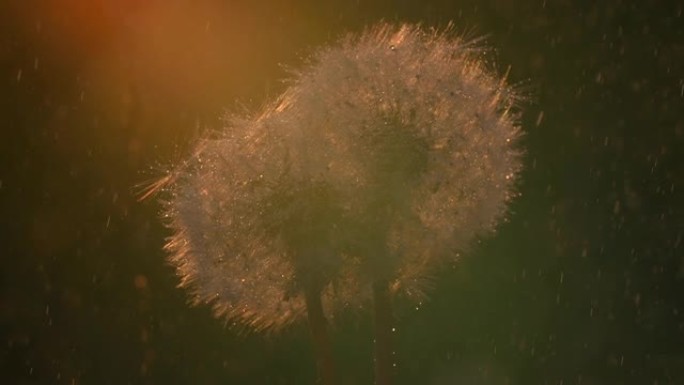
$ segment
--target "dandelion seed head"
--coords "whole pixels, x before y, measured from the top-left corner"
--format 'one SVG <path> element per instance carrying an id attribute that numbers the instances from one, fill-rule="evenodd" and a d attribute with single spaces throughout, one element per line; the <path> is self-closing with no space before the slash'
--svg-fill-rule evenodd
<path id="1" fill-rule="evenodd" d="M 210 303 L 216 315 L 260 331 L 277 331 L 304 317 L 305 307 L 300 288 L 302 281 L 316 279 L 324 292 L 324 307 L 332 315 L 333 298 L 345 299 L 338 288 L 333 297 L 328 278 L 340 267 L 332 248 L 332 231 L 335 220 L 334 203 L 328 202 L 324 182 L 297 179 L 292 172 L 289 151 L 276 136 L 279 132 L 269 129 L 269 119 L 263 118 L 252 121 L 235 119 L 229 128 L 217 138 L 204 139 L 194 154 L 176 170 L 170 198 L 166 203 L 164 214 L 173 233 L 166 246 L 171 264 L 175 267 L 180 278 L 180 286 L 189 289 L 194 304 Z"/>
<path id="2" fill-rule="evenodd" d="M 349 236 L 356 239 L 373 276 L 384 275 L 396 281 L 393 287 L 418 296 L 429 284 L 428 271 L 439 265 L 438 260 L 468 249 L 474 239 L 492 233 L 506 213 L 507 204 L 514 195 L 514 184 L 521 165 L 521 152 L 516 145 L 520 132 L 514 111 L 518 98 L 516 92 L 485 65 L 477 48 L 471 43 L 446 32 L 426 31 L 416 26 L 381 24 L 359 35 L 348 36 L 337 45 L 320 51 L 305 70 L 301 71 L 285 97 L 287 104 L 281 111 L 289 127 L 298 127 L 305 149 L 312 149 L 331 166 L 317 173 L 334 186 L 357 221 L 357 232 Z"/>
<path id="3" fill-rule="evenodd" d="M 348 35 L 337 44 L 319 51 L 278 100 L 254 117 L 228 119 L 222 132 L 200 141 L 190 158 L 174 169 L 163 183 L 168 194 L 163 215 L 173 233 L 166 244 L 169 260 L 180 276 L 180 286 L 188 289 L 193 303 L 211 305 L 216 315 L 225 318 L 227 323 L 243 325 L 258 331 L 276 331 L 306 317 L 302 285 L 313 285 L 321 290 L 325 315 L 332 318 L 339 311 L 362 307 L 370 298 L 370 283 L 379 278 L 390 282 L 390 291 L 422 302 L 433 284 L 432 272 L 468 249 L 473 240 L 493 232 L 505 215 L 508 202 L 515 196 L 514 184 L 521 167 L 515 91 L 485 65 L 477 46 L 448 32 L 427 31 L 415 26 L 381 24 L 359 35 Z"/>

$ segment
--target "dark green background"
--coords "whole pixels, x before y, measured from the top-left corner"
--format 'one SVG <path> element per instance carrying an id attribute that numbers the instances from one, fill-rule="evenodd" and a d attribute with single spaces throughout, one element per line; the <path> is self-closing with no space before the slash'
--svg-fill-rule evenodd
<path id="1" fill-rule="evenodd" d="M 292 1 L 255 4 L 213 1 L 154 3 L 155 9 L 199 10 L 190 22 L 155 30 L 162 42 L 165 34 L 200 36 L 192 28 L 204 28 L 201 15 L 206 15 L 220 44 L 222 27 L 228 32 L 226 72 L 206 70 L 202 40 L 182 39 L 155 54 L 158 62 L 171 65 L 179 55 L 185 59 L 169 74 L 136 56 L 102 54 L 109 46 L 122 44 L 118 52 L 130 52 L 119 36 L 140 27 L 141 2 L 130 0 L 119 2 L 66 0 L 49 2 L 4 1 L 0 23 L 0 383 L 9 384 L 313 384 L 314 366 L 304 325 L 276 336 L 239 334 L 212 317 L 207 307 L 190 308 L 161 249 L 168 233 L 157 218 L 158 203 L 136 201 L 136 185 L 155 176 L 158 165 L 173 162 L 187 152 L 200 131 L 218 127 L 222 111 L 254 110 L 281 92 L 287 71 L 282 64 L 296 68 L 309 53 L 340 35 L 380 20 L 420 22 L 427 26 L 443 26 L 453 19 L 457 29 L 473 36 L 486 35 L 495 68 L 502 74 L 511 65 L 509 80 L 528 94 L 523 117 L 526 165 L 511 216 L 498 233 L 441 276 L 429 302 L 419 307 L 399 303 L 396 337 L 397 384 L 684 384 L 684 101 L 684 4 L 664 1 L 381 1 Z M 368 314 L 337 320 L 333 334 L 341 384 L 372 384 L 372 339 Z M 88 76 L 92 64 L 116 59 L 118 68 L 145 68 L 124 79 Z M 229 18 L 235 9 L 250 17 Z"/>

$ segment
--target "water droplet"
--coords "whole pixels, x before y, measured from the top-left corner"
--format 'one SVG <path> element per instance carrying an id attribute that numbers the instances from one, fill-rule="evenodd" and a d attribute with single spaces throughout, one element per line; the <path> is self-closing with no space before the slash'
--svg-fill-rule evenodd
<path id="1" fill-rule="evenodd" d="M 537 117 L 535 124 L 537 127 L 540 126 L 543 120 L 544 116 L 544 111 L 540 111 Z"/>
<path id="2" fill-rule="evenodd" d="M 390 45 L 390 50 L 395 51 L 396 51 L 396 46 L 394 45 Z"/>

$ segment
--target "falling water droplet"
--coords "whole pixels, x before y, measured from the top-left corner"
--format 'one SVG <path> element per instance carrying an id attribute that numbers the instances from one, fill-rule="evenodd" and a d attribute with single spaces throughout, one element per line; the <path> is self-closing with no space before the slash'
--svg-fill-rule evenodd
<path id="1" fill-rule="evenodd" d="M 544 111 L 541 111 L 538 115 L 535 124 L 537 127 L 540 126 L 543 120 L 544 116 Z"/>

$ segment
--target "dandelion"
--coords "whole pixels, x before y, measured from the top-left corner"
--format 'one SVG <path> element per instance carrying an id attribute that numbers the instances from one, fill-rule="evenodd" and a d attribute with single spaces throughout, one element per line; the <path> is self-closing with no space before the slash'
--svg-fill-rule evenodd
<path id="1" fill-rule="evenodd" d="M 505 81 L 492 73 L 484 63 L 483 51 L 470 42 L 453 36 L 450 30 L 443 32 L 425 31 L 417 26 L 381 24 L 357 36 L 349 36 L 336 45 L 319 51 L 308 66 L 297 74 L 291 87 L 283 96 L 277 109 L 284 125 L 290 133 L 288 145 L 301 148 L 308 177 L 326 181 L 337 194 L 349 217 L 345 231 L 347 260 L 358 260 L 361 266 L 359 282 L 371 290 L 374 303 L 376 354 L 376 384 L 390 384 L 392 363 L 390 341 L 392 324 L 391 294 L 402 294 L 419 300 L 424 296 L 432 271 L 449 259 L 468 249 L 474 239 L 492 232 L 506 213 L 507 204 L 514 195 L 514 182 L 521 166 L 521 154 L 516 145 L 519 134 L 514 108 L 518 97 Z"/>
<path id="2" fill-rule="evenodd" d="M 353 284 L 338 284 L 334 288 L 331 282 L 343 270 L 337 240 L 341 211 L 334 194 L 325 181 L 302 176 L 300 158 L 292 154 L 300 149 L 284 147 L 283 131 L 271 129 L 278 122 L 273 110 L 268 108 L 261 115 L 252 119 L 232 119 L 225 130 L 201 141 L 192 156 L 173 170 L 165 180 L 169 195 L 164 205 L 164 216 L 173 232 L 166 246 L 170 260 L 181 279 L 180 286 L 188 288 L 194 303 L 207 303 L 213 307 L 215 315 L 235 325 L 242 325 L 257 331 L 276 332 L 301 319 L 308 318 L 322 383 L 331 384 L 334 378 L 331 352 L 327 331 L 327 315 L 331 317 L 333 308 L 343 309 L 351 296 L 344 294 L 343 288 L 357 286 Z"/>
<path id="3" fill-rule="evenodd" d="M 282 96 L 256 117 L 230 120 L 223 131 L 201 141 L 192 156 L 172 171 L 155 189 L 165 186 L 169 195 L 163 210 L 173 234 L 167 244 L 169 258 L 195 303 L 209 303 L 217 316 L 258 331 L 278 331 L 299 320 L 308 319 L 322 383 L 335 382 L 326 324 L 336 313 L 372 303 L 375 325 L 375 384 L 390 385 L 392 374 L 392 297 L 399 295 L 422 302 L 436 268 L 466 252 L 474 239 L 492 233 L 514 195 L 514 184 L 521 165 L 521 153 L 516 144 L 520 134 L 514 110 L 518 95 L 485 65 L 483 50 L 471 42 L 453 36 L 452 31 L 426 31 L 417 26 L 381 24 L 358 35 L 351 35 L 314 55 L 310 63 L 298 73 Z"/>

